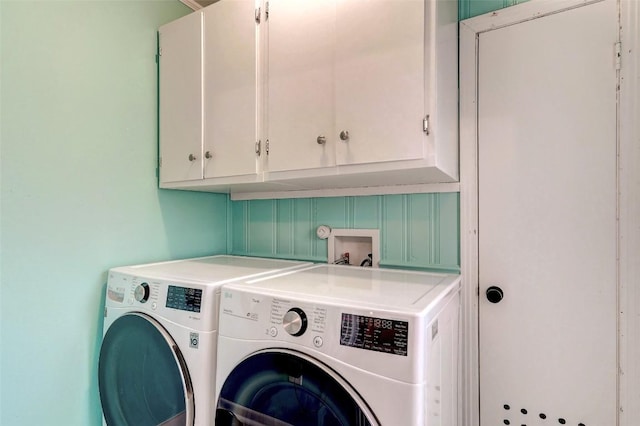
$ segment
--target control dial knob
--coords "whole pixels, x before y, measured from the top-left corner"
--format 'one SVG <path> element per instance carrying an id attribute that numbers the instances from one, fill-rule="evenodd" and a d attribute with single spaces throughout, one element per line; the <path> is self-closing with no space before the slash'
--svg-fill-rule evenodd
<path id="1" fill-rule="evenodd" d="M 144 303 L 148 301 L 150 293 L 150 288 L 148 284 L 149 283 L 144 282 L 139 285 L 136 288 L 134 292 L 134 296 L 135 300 L 141 303 Z"/>
<path id="2" fill-rule="evenodd" d="M 297 308 L 292 308 L 284 315 L 283 320 L 283 326 L 286 332 L 293 336 L 300 336 L 306 331 L 307 327 L 307 315 L 301 309 Z"/>

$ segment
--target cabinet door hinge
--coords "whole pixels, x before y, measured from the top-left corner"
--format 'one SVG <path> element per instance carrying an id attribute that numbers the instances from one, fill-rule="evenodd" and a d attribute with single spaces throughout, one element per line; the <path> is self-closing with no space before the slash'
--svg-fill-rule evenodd
<path id="1" fill-rule="evenodd" d="M 430 131 L 429 126 L 429 115 L 426 115 L 423 120 L 423 132 L 425 132 L 428 136 Z"/>
<path id="2" fill-rule="evenodd" d="M 255 152 L 259 157 L 261 153 L 261 140 L 257 140 L 255 144 Z"/>
<path id="3" fill-rule="evenodd" d="M 621 68 L 621 42 L 616 42 L 614 46 L 615 52 L 615 64 L 616 70 L 620 70 Z"/>
<path id="4" fill-rule="evenodd" d="M 265 7 L 265 20 L 266 22 L 269 18 L 269 2 L 266 2 Z"/>
<path id="5" fill-rule="evenodd" d="M 255 11 L 255 22 L 258 24 L 260 24 L 261 18 L 261 8 L 256 8 Z"/>
<path id="6" fill-rule="evenodd" d="M 265 148 L 265 152 L 268 157 L 269 153 L 269 139 L 267 139 L 266 142 Z"/>

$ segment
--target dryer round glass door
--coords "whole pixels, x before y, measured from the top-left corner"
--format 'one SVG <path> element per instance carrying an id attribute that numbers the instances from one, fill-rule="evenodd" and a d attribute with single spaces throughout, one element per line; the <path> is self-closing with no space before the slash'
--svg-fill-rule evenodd
<path id="1" fill-rule="evenodd" d="M 138 313 L 131 313 L 122 316 L 112 323 L 104 336 L 99 359 L 99 390 L 105 421 L 109 426 L 154 426 L 159 425 L 184 426 L 193 424 L 194 408 L 192 387 L 183 357 L 177 345 L 166 330 L 154 319 L 146 315 Z"/>
<path id="2" fill-rule="evenodd" d="M 307 425 L 330 426 L 367 426 L 378 425 L 372 412 L 345 380 L 327 366 L 308 356 L 294 351 L 280 350 L 259 352 L 245 359 L 235 367 L 224 382 L 219 396 L 216 413 L 216 426 L 257 425 Z"/>

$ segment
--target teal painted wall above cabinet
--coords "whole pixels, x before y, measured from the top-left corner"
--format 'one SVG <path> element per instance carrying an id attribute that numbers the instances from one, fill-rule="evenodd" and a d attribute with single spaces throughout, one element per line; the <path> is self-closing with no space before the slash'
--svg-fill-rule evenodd
<path id="1" fill-rule="evenodd" d="M 459 0 L 459 19 L 461 20 L 493 11 L 527 1 L 528 0 Z"/>
<path id="2" fill-rule="evenodd" d="M 321 262 L 327 262 L 327 240 L 321 240 L 314 234 L 318 225 L 327 225 L 333 228 L 372 228 L 380 230 L 381 266 L 453 271 L 459 271 L 459 197 L 457 193 L 435 193 L 431 194 L 420 194 L 266 200 L 236 201 L 231 203 L 230 222 L 231 254 L 299 259 Z"/>

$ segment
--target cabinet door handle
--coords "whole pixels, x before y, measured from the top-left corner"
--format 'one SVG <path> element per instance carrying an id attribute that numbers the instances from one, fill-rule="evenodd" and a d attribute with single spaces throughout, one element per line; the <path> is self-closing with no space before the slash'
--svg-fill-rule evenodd
<path id="1" fill-rule="evenodd" d="M 191 161 L 192 162 L 196 160 L 198 158 L 195 155 L 191 154 L 190 153 L 188 157 L 189 161 Z"/>
<path id="2" fill-rule="evenodd" d="M 317 143 L 321 145 L 324 145 L 326 142 L 326 137 L 321 135 L 317 137 Z"/>
<path id="3" fill-rule="evenodd" d="M 347 141 L 349 140 L 349 132 L 345 130 L 344 130 L 342 131 L 341 131 L 339 136 L 341 140 L 346 142 Z"/>
<path id="4" fill-rule="evenodd" d="M 206 151 L 205 153 L 205 157 L 206 159 L 210 159 L 214 157 L 213 156 L 210 151 Z"/>

